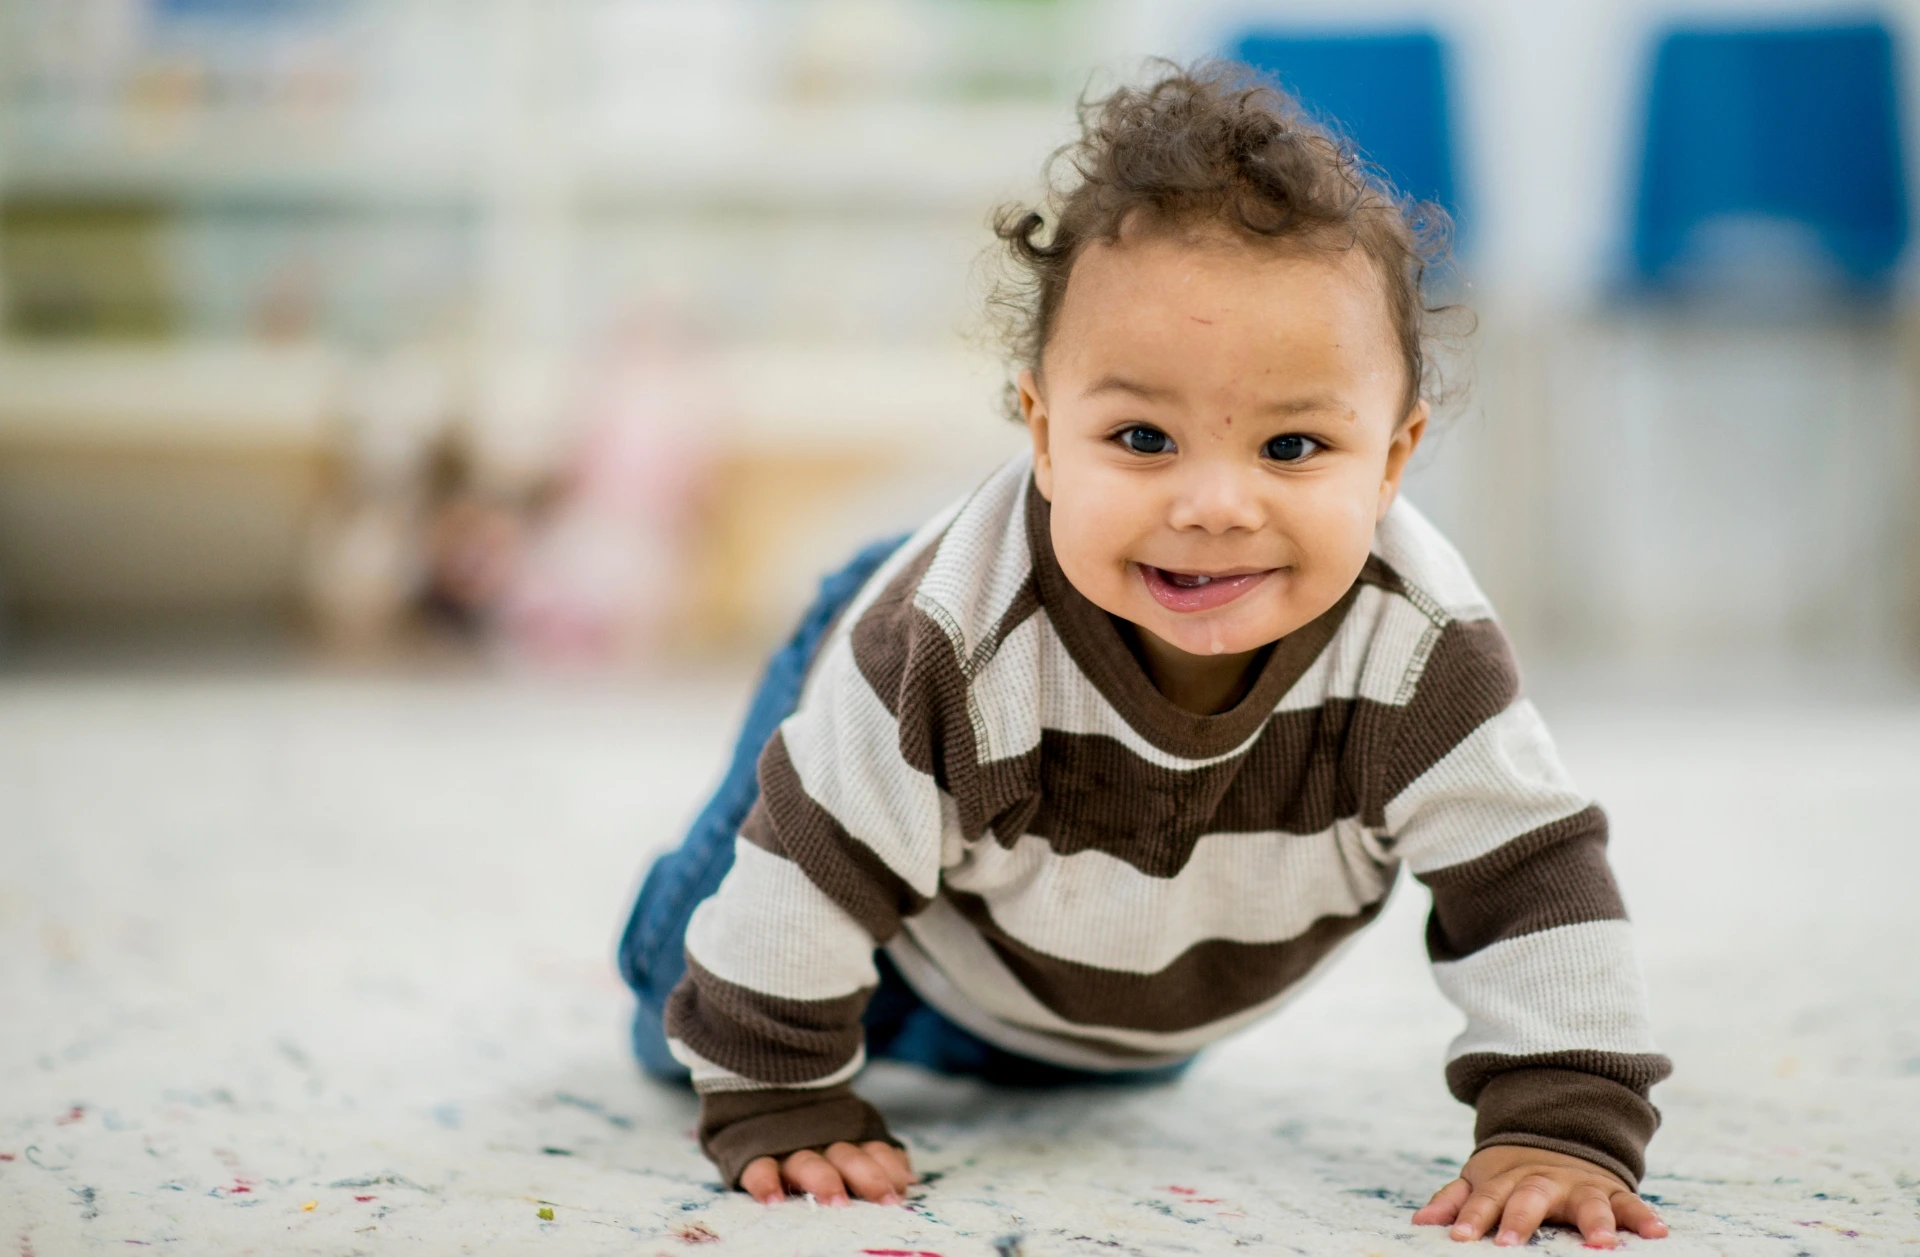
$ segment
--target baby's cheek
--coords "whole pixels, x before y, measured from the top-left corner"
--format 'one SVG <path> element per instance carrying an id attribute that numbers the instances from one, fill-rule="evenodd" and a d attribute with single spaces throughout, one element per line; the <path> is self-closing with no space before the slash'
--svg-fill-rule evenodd
<path id="1" fill-rule="evenodd" d="M 1056 502 L 1052 517 L 1052 535 L 1056 558 L 1069 581 L 1085 596 L 1106 610 L 1118 612 L 1113 603 L 1121 596 L 1126 564 L 1125 540 L 1114 512 L 1091 509 L 1083 502 L 1071 506 Z"/>
<path id="2" fill-rule="evenodd" d="M 1294 578 L 1287 591 L 1288 611 L 1303 623 L 1314 618 L 1338 601 L 1359 575 L 1371 548 L 1375 525 L 1371 504 L 1362 502 L 1353 494 L 1336 494 L 1315 505 L 1315 509 L 1296 518 L 1290 531 L 1295 560 Z"/>
<path id="3" fill-rule="evenodd" d="M 1348 581 L 1364 561 L 1374 535 L 1377 500 L 1364 486 L 1331 481 L 1295 503 L 1290 522 L 1294 540 L 1302 556 L 1302 568 L 1341 571 L 1351 567 Z"/>
<path id="4" fill-rule="evenodd" d="M 1124 491 L 1108 491 L 1080 495 L 1067 505 L 1065 522 L 1072 547 L 1083 563 L 1110 567 L 1124 562 L 1130 540 L 1139 533 L 1138 508 Z M 1061 528 L 1056 524 L 1056 540 Z"/>

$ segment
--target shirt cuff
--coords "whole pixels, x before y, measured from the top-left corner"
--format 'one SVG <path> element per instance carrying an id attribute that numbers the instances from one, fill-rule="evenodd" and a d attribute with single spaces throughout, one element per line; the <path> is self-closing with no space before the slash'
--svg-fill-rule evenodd
<path id="1" fill-rule="evenodd" d="M 836 1142 L 862 1143 L 878 1139 L 904 1148 L 898 1139 L 892 1136 L 879 1112 L 853 1092 L 847 1084 L 815 1089 L 720 1091 L 701 1096 L 700 1145 L 729 1187 L 737 1187 L 743 1170 L 761 1156 L 781 1157 L 804 1149 L 822 1149 Z"/>
<path id="2" fill-rule="evenodd" d="M 1488 1079 L 1477 1095 L 1476 1149 L 1499 1145 L 1534 1147 L 1578 1157 L 1616 1174 L 1635 1192 L 1644 1171 L 1644 1148 L 1661 1121 L 1658 1111 L 1641 1091 L 1604 1077 L 1576 1070 L 1534 1067 L 1510 1069 Z"/>

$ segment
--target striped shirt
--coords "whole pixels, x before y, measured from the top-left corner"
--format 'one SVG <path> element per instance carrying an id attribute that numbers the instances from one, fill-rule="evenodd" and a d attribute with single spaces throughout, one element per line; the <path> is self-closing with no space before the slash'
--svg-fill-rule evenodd
<path id="1" fill-rule="evenodd" d="M 1629 925 L 1605 856 L 1606 820 L 1563 771 L 1489 606 L 1454 549 L 1404 500 L 1380 522 L 1367 566 L 1337 606 L 1272 646 L 1243 700 L 1223 714 L 1196 715 L 1156 691 L 1110 618 L 1068 583 L 1051 549 L 1048 510 L 1023 455 L 922 529 L 869 580 L 818 651 L 798 706 L 762 752 L 759 798 L 737 838 L 735 865 L 687 930 L 688 973 L 668 1004 L 669 1041 L 702 1095 L 701 1144 L 730 1183 L 755 1156 L 889 1136 L 881 1118 L 847 1086 L 864 1062 L 861 1015 L 877 983 L 876 945 L 929 1005 L 992 1044 L 1041 1061 L 1090 1070 L 1134 1070 L 1173 1062 L 1269 1013 L 1379 912 L 1402 863 L 1433 893 L 1427 943 L 1438 985 L 1468 1020 L 1449 1050 L 1445 1077 L 1454 1096 L 1477 1107 L 1477 1144 L 1517 1144 L 1575 1154 L 1637 1182 L 1657 1115 L 1646 1094 L 1670 1069 L 1653 1048 Z"/>

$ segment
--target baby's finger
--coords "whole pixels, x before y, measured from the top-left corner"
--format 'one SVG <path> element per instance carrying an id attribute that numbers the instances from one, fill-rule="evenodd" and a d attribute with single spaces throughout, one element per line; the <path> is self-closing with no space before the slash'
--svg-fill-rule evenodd
<path id="1" fill-rule="evenodd" d="M 875 1140 L 862 1144 L 862 1149 L 878 1163 L 887 1174 L 896 1191 L 903 1194 L 916 1179 L 907 1154 L 904 1150 L 884 1141 Z"/>
<path id="2" fill-rule="evenodd" d="M 1615 1213 L 1603 1189 L 1589 1185 L 1575 1190 L 1570 1201 L 1570 1213 L 1587 1246 L 1595 1248 L 1613 1248 L 1618 1242 Z"/>
<path id="3" fill-rule="evenodd" d="M 849 1203 L 840 1174 L 819 1152 L 804 1150 L 787 1156 L 782 1165 L 783 1176 L 793 1190 L 812 1195 L 818 1202 L 830 1205 L 844 1205 Z"/>
<path id="4" fill-rule="evenodd" d="M 768 1205 L 780 1203 L 786 1193 L 782 1182 L 779 1164 L 772 1156 L 765 1156 L 752 1161 L 742 1173 L 740 1187 L 754 1199 Z"/>
<path id="5" fill-rule="evenodd" d="M 843 1141 L 830 1145 L 824 1154 L 854 1195 L 871 1202 L 893 1204 L 899 1199 L 884 1168 L 868 1154 L 854 1144 Z"/>
<path id="6" fill-rule="evenodd" d="M 1560 1195 L 1559 1187 L 1550 1180 L 1536 1175 L 1524 1179 L 1509 1195 L 1502 1214 L 1500 1230 L 1495 1241 L 1500 1246 L 1517 1246 L 1526 1244 L 1553 1207 Z"/>
<path id="7" fill-rule="evenodd" d="M 1412 1220 L 1416 1225 L 1448 1225 L 1456 1219 L 1462 1206 L 1473 1189 L 1464 1179 L 1456 1178 L 1437 1191 L 1426 1205 L 1414 1213 Z"/>
<path id="8" fill-rule="evenodd" d="M 1634 1232 L 1647 1239 L 1664 1238 L 1669 1232 L 1668 1227 L 1658 1216 L 1653 1207 L 1636 1194 L 1622 1191 L 1612 1194 L 1611 1205 L 1619 1227 Z"/>
<path id="9" fill-rule="evenodd" d="M 1485 1234 L 1500 1215 L 1502 1197 L 1494 1195 L 1483 1189 L 1471 1193 L 1460 1209 L 1457 1219 L 1449 1233 L 1451 1238 L 1458 1241 L 1476 1241 Z"/>

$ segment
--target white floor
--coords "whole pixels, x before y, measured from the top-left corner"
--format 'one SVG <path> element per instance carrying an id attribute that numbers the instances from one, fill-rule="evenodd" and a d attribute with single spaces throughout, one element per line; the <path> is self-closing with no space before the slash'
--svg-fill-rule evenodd
<path id="1" fill-rule="evenodd" d="M 1332 976 L 1276 1021 L 1215 1050 L 1177 1087 L 1127 1094 L 1012 1096 L 880 1065 L 864 1085 L 895 1117 L 931 1181 L 909 1210 L 762 1208 L 718 1190 L 689 1137 L 692 1100 L 642 1083 L 624 1056 L 625 997 L 609 963 L 613 940 L 647 853 L 674 835 L 716 773 L 742 692 L 737 682 L 592 690 L 500 681 L 354 682 L 310 678 L 139 682 L 19 680 L 0 687 L 0 1252 L 43 1257 L 151 1245 L 185 1253 L 673 1253 L 714 1236 L 713 1253 L 1164 1254 L 1250 1249 L 1318 1254 L 1443 1253 L 1453 1245 L 1407 1216 L 1466 1150 L 1471 1115 L 1444 1095 L 1438 1064 L 1457 1023 L 1423 968 L 1420 891 L 1406 884 L 1386 917 Z M 1920 822 L 1920 710 L 1754 706 L 1708 710 L 1549 710 L 1574 771 L 1615 816 L 1615 858 L 1641 929 L 1658 1025 L 1680 1071 L 1656 1096 L 1667 1114 L 1648 1184 L 1675 1230 L 1657 1254 L 1920 1253 Z"/>

